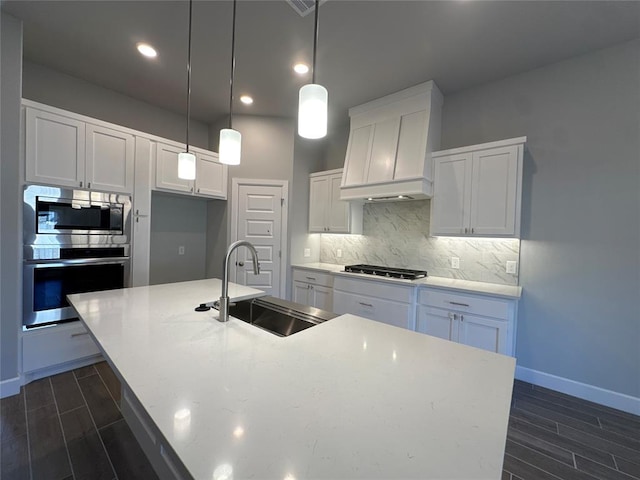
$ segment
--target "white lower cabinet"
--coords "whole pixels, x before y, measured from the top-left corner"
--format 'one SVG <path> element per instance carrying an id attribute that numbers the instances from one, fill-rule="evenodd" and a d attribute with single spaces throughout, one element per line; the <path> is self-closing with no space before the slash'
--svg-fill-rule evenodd
<path id="1" fill-rule="evenodd" d="M 124 381 L 120 378 L 122 385 L 122 395 L 121 410 L 124 418 L 160 480 L 185 480 L 193 478 L 189 473 L 171 447 L 169 447 L 160 431 L 142 405 L 127 387 Z M 186 435 L 188 433 L 189 411 L 177 411 L 174 420 L 174 429 L 183 429 Z"/>
<path id="2" fill-rule="evenodd" d="M 292 299 L 294 302 L 328 311 L 333 311 L 333 277 L 331 274 L 318 272 L 304 269 L 297 269 L 293 268 L 293 292 Z"/>
<path id="3" fill-rule="evenodd" d="M 100 351 L 84 326 L 79 321 L 25 332 L 22 336 L 22 371 L 26 373 L 53 368 L 69 363 L 71 368 L 76 367 L 71 363 L 84 359 L 100 355 Z"/>
<path id="4" fill-rule="evenodd" d="M 415 285 L 392 285 L 387 282 L 356 278 L 347 278 L 339 275 L 334 281 L 334 312 L 340 314 L 349 313 L 403 328 L 413 330 L 415 319 Z"/>
<path id="5" fill-rule="evenodd" d="M 416 331 L 452 341 L 498 353 L 514 356 L 515 352 L 515 340 L 517 301 L 508 299 L 495 298 L 477 295 L 452 293 L 433 289 L 422 288 L 419 293 L 416 320 Z"/>

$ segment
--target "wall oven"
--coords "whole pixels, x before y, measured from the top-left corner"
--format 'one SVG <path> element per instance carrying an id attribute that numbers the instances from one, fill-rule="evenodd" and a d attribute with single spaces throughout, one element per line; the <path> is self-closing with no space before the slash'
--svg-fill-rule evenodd
<path id="1" fill-rule="evenodd" d="M 23 216 L 24 232 L 23 301 L 23 325 L 26 329 L 75 320 L 75 313 L 66 300 L 66 295 L 126 287 L 130 285 L 130 254 L 131 204 L 129 196 L 80 190 L 70 190 L 53 187 L 31 185 L 25 188 Z"/>

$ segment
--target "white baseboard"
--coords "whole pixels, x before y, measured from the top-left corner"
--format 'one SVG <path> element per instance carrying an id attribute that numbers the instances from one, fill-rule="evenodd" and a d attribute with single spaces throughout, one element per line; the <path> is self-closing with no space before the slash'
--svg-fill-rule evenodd
<path id="1" fill-rule="evenodd" d="M 22 380 L 20 376 L 17 376 L 6 380 L 0 381 L 0 398 L 3 398 L 15 395 L 20 392 L 20 388 L 22 384 Z"/>
<path id="2" fill-rule="evenodd" d="M 616 392 L 543 372 L 531 369 L 525 367 L 517 366 L 515 374 L 516 379 L 554 390 L 560 392 L 637 415 L 640 415 L 640 398 Z"/>

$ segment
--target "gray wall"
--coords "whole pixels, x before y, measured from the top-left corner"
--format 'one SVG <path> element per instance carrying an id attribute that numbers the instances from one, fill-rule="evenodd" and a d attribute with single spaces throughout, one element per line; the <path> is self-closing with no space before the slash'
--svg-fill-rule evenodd
<path id="1" fill-rule="evenodd" d="M 22 245 L 20 212 L 21 198 L 21 166 L 19 161 L 20 133 L 21 68 L 22 60 L 22 23 L 14 18 L 0 12 L 1 22 L 0 37 L 0 123 L 1 127 L 0 152 L 0 282 L 0 381 L 16 377 L 18 373 L 18 334 L 22 311 L 20 303 L 21 295 L 21 243 Z"/>
<path id="2" fill-rule="evenodd" d="M 23 96 L 28 99 L 137 130 L 180 142 L 185 142 L 186 117 L 160 108 L 133 98 L 48 68 L 41 65 L 25 62 L 23 74 Z M 208 125 L 192 119 L 190 123 L 190 141 L 192 145 L 208 149 Z"/>
<path id="3" fill-rule="evenodd" d="M 616 47 L 595 52 L 446 97 L 444 102 L 442 148 L 448 148 L 523 135 L 528 136 L 525 164 L 520 280 L 524 293 L 519 310 L 517 345 L 518 365 L 640 398 L 640 172 L 640 108 L 640 39 Z"/>
<path id="4" fill-rule="evenodd" d="M 222 277 L 222 261 L 229 240 L 228 231 L 231 204 L 232 178 L 265 179 L 285 180 L 289 182 L 289 197 L 288 216 L 289 220 L 288 245 L 288 267 L 293 262 L 301 262 L 304 248 L 311 248 L 316 262 L 319 257 L 319 239 L 317 235 L 309 235 L 307 231 L 308 217 L 308 174 L 322 169 L 322 158 L 323 144 L 298 137 L 293 119 L 258 116 L 240 115 L 234 116 L 233 127 L 242 133 L 242 158 L 240 166 L 229 166 L 229 202 L 225 203 L 209 202 L 207 216 L 207 277 Z M 224 119 L 210 127 L 211 149 L 217 152 L 219 129 L 227 127 L 227 120 Z M 283 296 L 289 296 L 291 279 L 287 277 L 287 284 Z"/>
<path id="5" fill-rule="evenodd" d="M 207 200 L 153 192 L 152 196 L 151 237 L 149 284 L 156 284 L 201 279 L 205 278 L 206 238 L 207 227 L 206 223 L 207 209 Z M 178 250 L 179 246 L 185 246 L 185 255 L 179 255 Z"/>

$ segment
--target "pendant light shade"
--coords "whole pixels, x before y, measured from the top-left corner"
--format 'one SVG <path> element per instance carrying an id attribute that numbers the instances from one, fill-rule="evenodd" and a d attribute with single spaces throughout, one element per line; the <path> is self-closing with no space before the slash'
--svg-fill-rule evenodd
<path id="1" fill-rule="evenodd" d="M 189 0 L 189 16 L 188 39 L 187 66 L 187 113 L 186 136 L 186 152 L 179 153 L 178 158 L 178 178 L 186 180 L 195 180 L 196 176 L 196 158 L 194 154 L 189 152 L 189 134 L 190 112 L 191 80 L 191 47 L 192 25 L 192 0 Z"/>
<path id="2" fill-rule="evenodd" d="M 195 180 L 196 176 L 196 158 L 194 154 L 190 152 L 181 152 L 178 156 L 178 176 L 180 179 L 191 180 Z"/>
<path id="3" fill-rule="evenodd" d="M 232 28 L 231 57 L 230 80 L 229 119 L 228 128 L 221 129 L 219 137 L 219 160 L 222 164 L 233 165 L 239 165 L 241 158 L 241 136 L 240 132 L 232 128 L 233 110 L 233 89 L 235 69 L 235 40 L 236 10 L 237 0 L 233 0 Z"/>
<path id="4" fill-rule="evenodd" d="M 241 157 L 241 132 L 228 128 L 226 129 L 221 129 L 220 133 L 219 152 L 219 161 L 224 164 L 231 165 L 239 165 Z"/>
<path id="5" fill-rule="evenodd" d="M 315 0 L 315 7 L 314 39 L 313 50 L 312 75 L 312 80 L 311 84 L 304 85 L 299 92 L 298 129 L 298 133 L 302 138 L 315 139 L 326 137 L 327 129 L 328 93 L 326 88 L 316 83 L 316 60 L 318 33 L 318 28 L 319 0 Z"/>
<path id="6" fill-rule="evenodd" d="M 317 84 L 307 84 L 302 87 L 299 92 L 298 132 L 301 137 L 311 139 L 316 139 L 325 137 L 327 132 L 328 93 L 326 88 Z"/>

